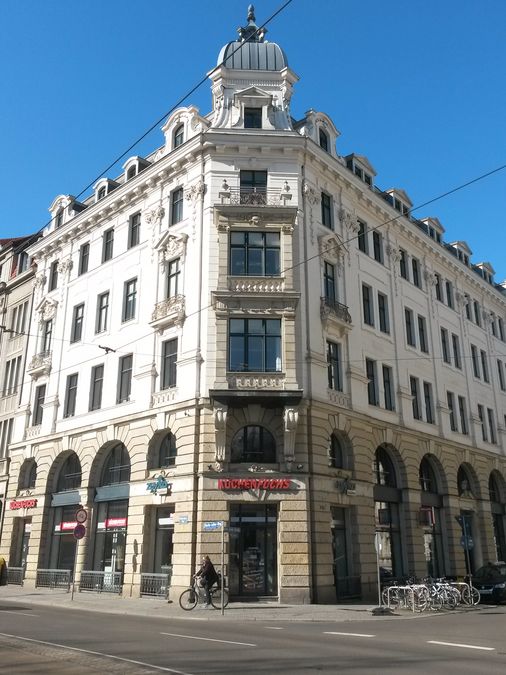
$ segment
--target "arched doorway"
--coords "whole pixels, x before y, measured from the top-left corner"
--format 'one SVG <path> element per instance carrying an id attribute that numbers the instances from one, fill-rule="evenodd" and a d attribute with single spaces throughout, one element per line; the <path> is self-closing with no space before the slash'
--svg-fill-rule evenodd
<path id="1" fill-rule="evenodd" d="M 401 493 L 398 476 L 398 472 L 394 463 L 391 450 L 382 444 L 376 450 L 373 464 L 374 482 L 375 520 L 376 544 L 381 578 L 386 579 L 394 577 L 401 577 L 404 573 L 402 550 L 402 533 L 400 520 L 401 500 Z"/>
<path id="2" fill-rule="evenodd" d="M 76 540 L 72 533 L 77 523 L 75 517 L 76 511 L 81 502 L 79 488 L 81 487 L 82 473 L 80 460 L 75 452 L 71 452 L 60 464 L 60 470 L 56 470 L 50 490 L 52 494 L 50 514 L 51 539 L 49 557 L 49 568 L 74 570 L 76 547 Z"/>
<path id="3" fill-rule="evenodd" d="M 498 560 L 506 561 L 506 546 L 505 523 L 505 514 L 506 510 L 505 503 L 506 498 L 504 480 L 500 472 L 493 470 L 489 477 L 489 494 L 491 509 L 496 558 Z"/>
<path id="4" fill-rule="evenodd" d="M 459 466 L 457 473 L 457 488 L 460 501 L 460 513 L 457 519 L 462 529 L 462 535 L 460 539 L 460 544 L 463 550 L 466 570 L 467 574 L 476 572 L 476 546 L 477 540 L 475 536 L 475 505 L 474 501 L 478 496 L 478 483 L 473 469 L 469 464 L 464 463 Z"/>
<path id="5" fill-rule="evenodd" d="M 442 524 L 444 520 L 443 515 L 443 499 L 441 495 L 441 472 L 436 469 L 436 460 L 429 455 L 425 455 L 421 461 L 419 469 L 419 480 L 421 492 L 421 504 L 419 516 L 419 521 L 422 528 L 425 558 L 427 566 L 427 576 L 432 577 L 441 577 L 446 576 L 445 560 L 443 542 Z"/>

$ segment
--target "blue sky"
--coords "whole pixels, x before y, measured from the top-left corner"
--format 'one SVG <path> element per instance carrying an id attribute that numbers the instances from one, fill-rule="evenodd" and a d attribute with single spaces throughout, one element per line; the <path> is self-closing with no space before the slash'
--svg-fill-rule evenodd
<path id="1" fill-rule="evenodd" d="M 360 0 L 294 0 L 268 27 L 267 38 L 283 46 L 291 66 L 300 77 L 292 103 L 292 115 L 300 118 L 309 107 L 329 113 L 342 135 L 338 140 L 338 152 L 365 154 L 378 172 L 377 183 L 380 188 L 402 187 L 417 205 L 506 162 L 506 58 L 505 51 L 506 3 L 502 0 Z M 64 0 L 2 0 L 0 14 L 3 31 L 0 47 L 2 99 L 0 123 L 3 158 L 0 168 L 3 205 L 0 221 L 0 238 L 31 233 L 45 224 L 53 197 L 61 193 L 77 194 L 214 66 L 222 44 L 236 38 L 236 28 L 245 23 L 248 2 L 240 0 L 148 0 L 90 0 L 83 2 Z M 496 271 L 496 282 L 506 278 L 506 170 L 414 214 L 438 216 L 446 229 L 446 241 L 465 239 L 473 251 L 473 262 L 490 261 Z M 262 0 L 254 3 L 258 25 L 283 4 L 283 0 Z M 162 133 L 157 129 L 129 155 L 146 154 L 162 143 Z M 188 101 L 208 113 L 211 99 L 207 82 Z"/>

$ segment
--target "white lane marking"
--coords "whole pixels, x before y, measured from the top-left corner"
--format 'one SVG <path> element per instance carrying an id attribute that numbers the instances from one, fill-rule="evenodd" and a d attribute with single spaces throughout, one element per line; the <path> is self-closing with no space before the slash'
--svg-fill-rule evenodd
<path id="1" fill-rule="evenodd" d="M 370 634 L 349 633 L 347 632 L 332 632 L 328 631 L 330 632 L 324 632 L 324 634 L 332 635 L 347 636 L 356 637 L 373 638 L 377 636 Z"/>
<path id="2" fill-rule="evenodd" d="M 6 613 L 16 615 L 20 615 L 24 616 L 33 617 L 39 618 L 39 615 L 28 613 L 21 612 L 17 611 L 1 610 L 0 609 L 0 613 Z"/>
<path id="3" fill-rule="evenodd" d="M 126 662 L 177 675 L 192 675 L 189 673 L 185 672 L 135 660 L 95 651 L 73 647 L 56 643 L 33 639 L 11 634 L 0 633 L 0 636 L 6 637 L 44 645 L 56 647 L 72 651 L 108 658 L 119 661 Z"/>
<path id="4" fill-rule="evenodd" d="M 479 650 L 490 651 L 495 651 L 495 648 L 487 647 L 458 643 L 454 643 L 438 641 L 427 641 L 428 644 L 432 644 L 445 646 L 456 647 Z"/>
<path id="5" fill-rule="evenodd" d="M 190 639 L 215 642 L 221 643 L 238 645 L 256 647 L 256 644 L 239 642 L 225 640 L 208 638 L 195 636 L 175 634 L 172 634 L 163 632 L 159 634 L 172 637 L 174 637 Z"/>
<path id="6" fill-rule="evenodd" d="M 283 627 L 266 626 L 265 627 L 266 629 L 275 630 L 283 630 Z"/>

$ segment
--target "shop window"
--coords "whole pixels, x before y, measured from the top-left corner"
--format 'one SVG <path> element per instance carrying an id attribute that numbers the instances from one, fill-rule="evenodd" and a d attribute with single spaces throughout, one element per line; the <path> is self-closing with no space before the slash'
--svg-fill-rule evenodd
<path id="1" fill-rule="evenodd" d="M 274 438 L 268 430 L 261 426 L 250 425 L 242 428 L 236 433 L 232 441 L 231 450 L 231 462 L 239 462 L 272 463 L 276 462 L 276 446 Z"/>
<path id="2" fill-rule="evenodd" d="M 120 443 L 111 448 L 103 469 L 101 484 L 102 486 L 115 485 L 121 483 L 129 482 L 131 469 L 129 454 L 125 446 Z"/>
<path id="3" fill-rule="evenodd" d="M 57 484 L 57 492 L 72 490 L 78 489 L 81 485 L 82 476 L 81 463 L 76 453 L 72 453 L 65 461 L 59 473 Z"/>
<path id="4" fill-rule="evenodd" d="M 230 275 L 258 276 L 276 276 L 280 274 L 280 232 L 250 232 L 232 232 L 230 236 Z"/>

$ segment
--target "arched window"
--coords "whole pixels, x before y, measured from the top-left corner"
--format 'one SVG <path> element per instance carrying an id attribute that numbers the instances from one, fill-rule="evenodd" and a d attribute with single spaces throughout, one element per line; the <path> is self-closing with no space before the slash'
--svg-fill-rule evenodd
<path id="1" fill-rule="evenodd" d="M 137 167 L 134 165 L 128 169 L 126 178 L 129 180 L 136 176 L 137 172 Z"/>
<path id="2" fill-rule="evenodd" d="M 376 484 L 389 487 L 397 487 L 397 482 L 394 465 L 387 451 L 384 447 L 381 446 L 376 449 L 374 464 L 374 473 Z"/>
<path id="3" fill-rule="evenodd" d="M 341 441 L 335 433 L 333 433 L 330 438 L 329 457 L 329 466 L 333 468 L 344 468 L 344 451 L 343 446 Z"/>
<path id="4" fill-rule="evenodd" d="M 18 490 L 30 489 L 34 489 L 36 485 L 37 471 L 37 462 L 33 459 L 29 459 L 24 462 L 20 470 L 18 486 Z"/>
<path id="5" fill-rule="evenodd" d="M 436 493 L 438 492 L 437 482 L 435 473 L 431 464 L 427 457 L 424 457 L 420 463 L 419 472 L 419 479 L 421 490 L 425 492 Z"/>
<path id="6" fill-rule="evenodd" d="M 232 441 L 231 450 L 231 462 L 249 462 L 272 463 L 276 462 L 276 446 L 275 441 L 272 435 L 268 430 L 261 426 L 250 425 L 242 428 L 236 433 Z"/>
<path id="7" fill-rule="evenodd" d="M 458 468 L 457 479 L 458 492 L 459 496 L 468 497 L 473 496 L 471 478 L 466 468 L 462 465 Z"/>
<path id="8" fill-rule="evenodd" d="M 173 434 L 169 432 L 162 438 L 158 453 L 158 468 L 167 468 L 175 465 L 177 453 L 176 440 Z"/>
<path id="9" fill-rule="evenodd" d="M 102 186 L 99 190 L 97 194 L 97 200 L 103 199 L 106 195 L 106 187 L 104 186 Z"/>
<path id="10" fill-rule="evenodd" d="M 130 460 L 127 449 L 125 447 L 122 443 L 117 443 L 110 451 L 106 462 L 103 469 L 101 485 L 104 486 L 128 482 L 130 479 L 130 470 L 131 472 Z"/>
<path id="11" fill-rule="evenodd" d="M 185 125 L 181 124 L 175 129 L 173 136 L 174 141 L 173 145 L 175 149 L 176 148 L 183 144 L 184 140 L 184 126 Z"/>
<path id="12" fill-rule="evenodd" d="M 63 208 L 60 208 L 56 214 L 55 219 L 55 227 L 58 228 L 62 226 L 63 224 L 63 217 L 64 213 Z"/>
<path id="13" fill-rule="evenodd" d="M 329 139 L 328 135 L 324 130 L 324 129 L 320 127 L 319 130 L 319 144 L 321 148 L 327 152 L 329 152 Z"/>
<path id="14" fill-rule="evenodd" d="M 80 487 L 82 476 L 81 465 L 77 454 L 72 453 L 66 460 L 61 468 L 58 478 L 57 487 L 57 492 L 76 489 Z"/>

